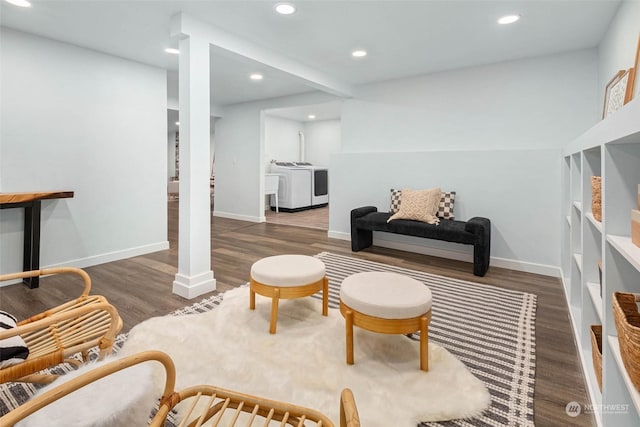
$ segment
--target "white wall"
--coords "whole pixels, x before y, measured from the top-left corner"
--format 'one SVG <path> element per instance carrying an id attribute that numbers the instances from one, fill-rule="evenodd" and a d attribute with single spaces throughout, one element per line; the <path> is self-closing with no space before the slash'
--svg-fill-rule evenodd
<path id="1" fill-rule="evenodd" d="M 257 222 L 263 212 L 260 212 L 260 196 L 263 192 L 260 185 L 260 177 L 264 172 L 263 157 L 261 143 L 263 126 L 261 122 L 259 109 L 247 108 L 240 106 L 228 110 L 224 117 L 219 120 L 216 127 L 216 177 L 214 197 L 214 215 L 237 219 Z"/>
<path id="2" fill-rule="evenodd" d="M 294 161 L 300 161 L 300 154 L 299 132 L 304 130 L 304 124 L 300 122 L 293 120 L 265 114 L 264 125 L 264 147 L 265 145 L 264 160 L 265 166 L 268 170 L 269 165 L 272 160 L 285 161 L 293 162 Z"/>
<path id="3" fill-rule="evenodd" d="M 312 121 L 306 122 L 304 127 L 305 141 L 305 153 L 306 161 L 310 162 L 315 165 L 329 166 L 331 154 L 337 153 L 341 151 L 341 124 L 340 120 L 325 120 L 323 121 Z"/>
<path id="4" fill-rule="evenodd" d="M 265 119 L 265 154 L 264 161 L 267 171 L 271 160 L 288 161 L 300 161 L 300 148 L 298 132 L 302 131 L 304 135 L 304 161 L 319 165 L 329 166 L 330 155 L 340 151 L 340 120 L 311 121 L 303 122 L 266 114 Z"/>
<path id="5" fill-rule="evenodd" d="M 552 269 L 540 266 L 558 266 L 559 252 L 558 238 L 560 231 L 559 215 L 553 216 L 559 209 L 558 196 L 559 166 L 560 151 L 555 149 L 527 150 L 487 150 L 347 153 L 332 156 L 332 168 L 330 218 L 332 232 L 349 233 L 350 210 L 363 206 L 376 206 L 379 211 L 389 211 L 390 189 L 404 188 L 425 189 L 439 186 L 443 191 L 457 191 L 454 213 L 457 220 L 467 220 L 476 216 L 483 216 L 492 220 L 492 265 L 502 266 L 551 274 L 556 272 Z M 468 246 L 383 233 L 376 233 L 373 244 L 439 255 L 441 250 L 447 251 L 446 256 L 472 262 L 472 247 Z"/>
<path id="6" fill-rule="evenodd" d="M 598 49 L 599 59 L 599 72 L 598 85 L 600 105 L 603 106 L 604 92 L 607 84 L 616 73 L 622 69 L 628 69 L 634 66 L 634 63 L 640 29 L 640 1 L 634 0 L 632 1 L 628 0 L 621 3 L 617 13 L 613 19 L 605 36 L 601 42 Z M 640 94 L 640 77 L 636 77 L 634 94 L 636 99 Z"/>
<path id="7" fill-rule="evenodd" d="M 43 202 L 41 266 L 61 265 L 86 266 L 167 248 L 166 178 L 167 150 L 167 112 L 166 73 L 162 70 L 74 46 L 2 28 L 2 48 L 0 52 L 2 96 L 0 110 L 2 116 L 0 173 L 3 192 L 50 190 L 74 190 L 74 199 Z M 0 272 L 21 271 L 23 213 L 21 209 L 0 209 Z"/>
<path id="8" fill-rule="evenodd" d="M 343 121 L 342 144 L 343 151 L 398 151 L 422 149 L 508 149 L 560 147 L 580 134 L 598 120 L 600 104 L 596 96 L 596 54 L 594 50 L 585 50 L 568 54 L 543 57 L 451 71 L 363 87 L 359 92 L 358 100 L 344 102 L 342 114 Z"/>
<path id="9" fill-rule="evenodd" d="M 595 49 L 567 54 L 516 61 L 441 73 L 362 87 L 358 99 L 344 102 L 342 117 L 342 154 L 332 155 L 330 236 L 349 238 L 349 210 L 360 205 L 376 205 L 387 210 L 389 188 L 406 185 L 421 188 L 438 187 L 458 191 L 457 218 L 464 220 L 474 216 L 485 216 L 492 220 L 493 240 L 492 257 L 512 261 L 498 264 L 547 273 L 559 266 L 559 234 L 560 201 L 559 182 L 560 148 L 598 120 L 599 104 L 597 97 L 597 61 Z M 440 243 L 417 238 L 412 244 L 421 247 L 442 248 Z M 383 236 L 390 241 L 405 242 L 400 236 Z M 469 250 L 449 245 L 449 250 Z"/>

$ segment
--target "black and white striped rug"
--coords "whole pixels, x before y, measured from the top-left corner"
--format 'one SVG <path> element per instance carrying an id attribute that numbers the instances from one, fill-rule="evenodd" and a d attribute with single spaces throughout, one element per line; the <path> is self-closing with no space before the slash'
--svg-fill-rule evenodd
<path id="1" fill-rule="evenodd" d="M 464 363 L 472 373 L 485 383 L 491 395 L 492 403 L 482 416 L 471 419 L 434 423 L 422 423 L 419 427 L 430 426 L 448 427 L 471 426 L 534 426 L 533 415 L 533 404 L 535 369 L 535 323 L 536 295 L 508 290 L 487 285 L 454 279 L 335 254 L 324 252 L 315 256 L 324 261 L 329 279 L 329 305 L 335 308 L 339 307 L 339 291 L 342 280 L 351 274 L 369 271 L 388 271 L 404 274 L 422 282 L 430 288 L 433 296 L 433 315 L 429 330 L 429 340 L 440 344 Z M 24 402 L 35 390 L 34 385 L 21 383 L 0 384 L 0 415 Z M 207 298 L 190 306 L 174 311 L 171 315 L 177 316 L 205 312 L 216 308 L 222 301 L 223 295 Z M 121 334 L 115 344 L 116 352 L 126 340 L 126 335 Z M 71 370 L 70 366 L 63 365 L 55 369 L 61 372 Z"/>
<path id="2" fill-rule="evenodd" d="M 324 252 L 316 256 L 325 263 L 330 289 L 329 306 L 339 308 L 339 291 L 342 280 L 351 274 L 370 271 L 388 271 L 406 275 L 422 282 L 430 288 L 433 298 L 432 319 L 429 329 L 429 340 L 440 344 L 462 361 L 473 374 L 485 383 L 491 395 L 492 402 L 490 407 L 482 416 L 471 419 L 434 423 L 423 423 L 419 426 L 534 426 L 533 405 L 535 370 L 535 323 L 536 295 L 472 282 L 464 281 L 340 255 Z"/>

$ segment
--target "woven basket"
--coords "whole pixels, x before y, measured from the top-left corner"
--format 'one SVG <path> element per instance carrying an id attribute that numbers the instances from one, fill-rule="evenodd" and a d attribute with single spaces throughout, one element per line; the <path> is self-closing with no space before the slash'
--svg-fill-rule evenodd
<path id="1" fill-rule="evenodd" d="M 636 302 L 640 302 L 640 294 L 616 292 L 614 292 L 613 305 L 613 313 L 619 341 L 620 350 L 623 362 L 629 376 L 636 389 L 640 392 L 640 315 Z"/>
<path id="2" fill-rule="evenodd" d="M 591 176 L 591 183 L 592 201 L 591 205 L 592 213 L 594 217 L 597 221 L 602 221 L 602 210 L 601 187 L 601 176 Z"/>
<path id="3" fill-rule="evenodd" d="M 590 330 L 592 350 L 593 365 L 596 377 L 597 382 L 600 389 L 602 391 L 602 325 L 591 325 Z"/>

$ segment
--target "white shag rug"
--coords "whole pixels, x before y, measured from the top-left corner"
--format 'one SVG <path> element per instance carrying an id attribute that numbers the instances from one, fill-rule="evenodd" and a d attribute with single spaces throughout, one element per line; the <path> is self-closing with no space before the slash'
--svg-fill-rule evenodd
<path id="1" fill-rule="evenodd" d="M 164 351 L 172 357 L 177 367 L 177 389 L 199 384 L 208 384 L 320 410 L 337 423 L 339 419 L 339 394 L 344 387 L 352 388 L 362 423 L 366 427 L 414 426 L 421 421 L 440 421 L 477 416 L 490 405 L 490 395 L 485 385 L 472 374 L 459 360 L 437 344 L 429 343 L 429 372 L 419 371 L 419 343 L 401 335 L 378 334 L 354 327 L 354 345 L 355 365 L 346 365 L 344 320 L 338 309 L 329 309 L 329 317 L 321 316 L 321 302 L 313 298 L 281 300 L 276 335 L 268 333 L 271 299 L 256 295 L 256 311 L 249 310 L 249 288 L 241 287 L 225 293 L 223 303 L 214 310 L 200 314 L 152 318 L 134 327 L 119 354 L 122 356 L 153 349 Z M 164 376 L 156 372 L 156 381 L 163 384 Z"/>
<path id="2" fill-rule="evenodd" d="M 34 427 L 53 426 L 76 427 L 127 427 L 147 425 L 150 412 L 163 390 L 152 381 L 152 364 L 144 363 L 114 373 L 87 385 L 74 392 L 55 401 L 17 423 L 15 427 Z M 76 370 L 63 375 L 52 383 L 38 390 L 36 397 L 98 367 L 120 358 L 119 356 L 109 356 L 102 361 L 85 364 Z"/>

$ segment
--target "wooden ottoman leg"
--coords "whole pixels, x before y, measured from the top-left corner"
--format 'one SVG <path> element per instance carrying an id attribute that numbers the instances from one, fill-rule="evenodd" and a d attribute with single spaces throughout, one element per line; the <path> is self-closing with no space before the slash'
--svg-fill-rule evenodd
<path id="1" fill-rule="evenodd" d="M 250 286 L 250 304 L 249 306 L 250 310 L 255 310 L 255 292 Z"/>
<path id="2" fill-rule="evenodd" d="M 420 369 L 424 371 L 429 371 L 428 364 L 428 324 L 426 315 L 420 319 Z"/>
<path id="3" fill-rule="evenodd" d="M 348 365 L 353 365 L 354 363 L 353 333 L 353 313 L 351 310 L 347 310 L 345 314 L 345 320 L 346 342 L 346 360 Z"/>
<path id="4" fill-rule="evenodd" d="M 328 296 L 329 290 L 328 286 L 329 282 L 328 278 L 325 276 L 323 279 L 323 298 L 322 315 L 324 316 L 328 316 Z"/>
<path id="5" fill-rule="evenodd" d="M 276 334 L 276 325 L 278 313 L 279 298 L 280 292 L 279 288 L 275 288 L 273 293 L 272 300 L 272 304 L 270 324 L 270 328 L 269 330 L 271 334 Z"/>

